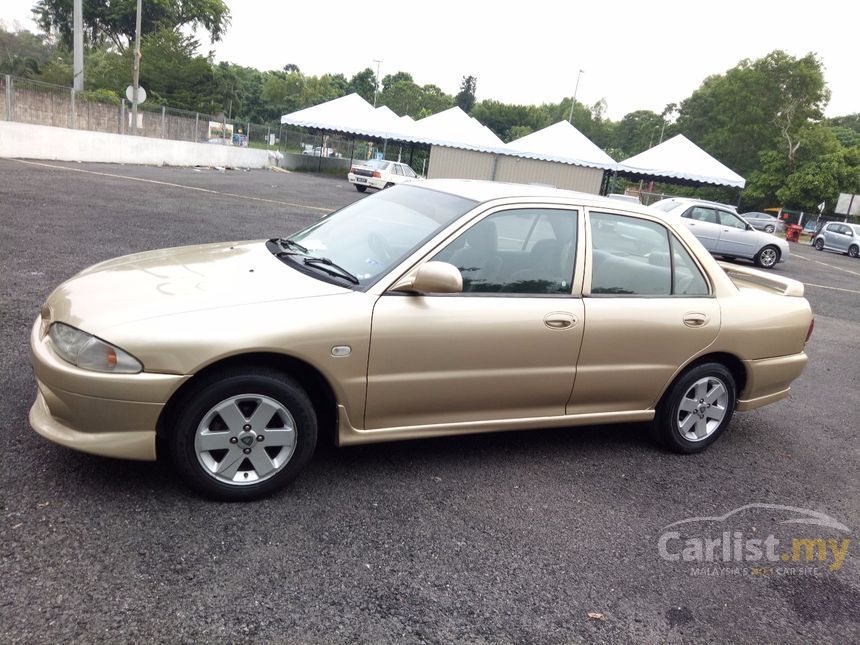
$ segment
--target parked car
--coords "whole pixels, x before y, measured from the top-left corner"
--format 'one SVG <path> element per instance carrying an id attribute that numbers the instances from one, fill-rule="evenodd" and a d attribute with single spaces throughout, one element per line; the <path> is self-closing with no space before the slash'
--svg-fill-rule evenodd
<path id="1" fill-rule="evenodd" d="M 52 291 L 33 326 L 29 342 L 38 389 L 29 419 L 37 433 L 59 444 L 98 455 L 144 460 L 166 454 L 187 484 L 207 496 L 230 500 L 252 499 L 280 488 L 309 462 L 319 436 L 332 434 L 343 445 L 493 431 L 649 421 L 658 439 L 673 452 L 701 452 L 725 431 L 734 412 L 754 409 L 783 399 L 807 362 L 804 347 L 812 331 L 812 315 L 800 282 L 748 267 L 718 264 L 680 221 L 653 210 L 595 196 L 531 186 L 460 180 L 434 180 L 390 188 L 330 214 L 289 238 L 201 245 L 140 253 L 103 262 L 80 272 Z"/>
<path id="2" fill-rule="evenodd" d="M 641 204 L 640 198 L 634 195 L 629 195 L 621 193 L 610 193 L 605 196 L 611 199 L 615 199 L 621 201 L 625 201 L 630 203 Z"/>
<path id="3" fill-rule="evenodd" d="M 828 222 L 813 238 L 812 245 L 819 251 L 825 250 L 843 253 L 856 258 L 860 253 L 860 225 L 837 222 Z"/>
<path id="4" fill-rule="evenodd" d="M 391 161 L 373 159 L 365 162 L 358 162 L 352 165 L 348 174 L 348 181 L 360 192 L 365 192 L 367 188 L 384 189 L 404 182 L 422 179 L 408 164 Z"/>
<path id="5" fill-rule="evenodd" d="M 311 156 L 317 156 L 342 158 L 342 155 L 332 148 L 326 147 L 308 147 L 303 148 L 302 155 Z"/>
<path id="6" fill-rule="evenodd" d="M 757 231 L 741 217 L 737 214 L 734 208 L 728 205 L 688 198 L 668 198 L 654 203 L 651 207 L 673 216 L 679 217 L 684 225 L 700 240 L 706 249 L 714 255 L 728 259 L 743 258 L 752 260 L 757 266 L 764 268 L 772 268 L 789 257 L 790 252 L 788 243 L 783 239 L 768 233 Z"/>
<path id="7" fill-rule="evenodd" d="M 785 232 L 785 225 L 779 218 L 772 214 L 761 212 L 748 212 L 741 215 L 742 218 L 756 229 L 765 231 L 766 233 Z"/>

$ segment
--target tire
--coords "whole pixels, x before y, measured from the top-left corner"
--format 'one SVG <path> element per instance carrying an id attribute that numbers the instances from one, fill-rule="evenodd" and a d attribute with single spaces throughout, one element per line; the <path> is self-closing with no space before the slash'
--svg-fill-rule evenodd
<path id="1" fill-rule="evenodd" d="M 775 232 L 775 226 L 773 225 L 766 225 L 763 230 L 767 233 L 772 234 Z"/>
<path id="2" fill-rule="evenodd" d="M 849 247 L 848 252 L 848 256 L 853 258 L 857 258 L 860 253 L 860 249 L 857 245 L 853 245 Z"/>
<path id="3" fill-rule="evenodd" d="M 181 477 L 190 488 L 209 498 L 224 501 L 246 501 L 266 496 L 280 489 L 295 477 L 311 459 L 317 442 L 317 418 L 312 404 L 306 393 L 294 380 L 275 370 L 259 367 L 218 373 L 201 382 L 182 399 L 168 434 L 168 444 L 173 464 Z"/>
<path id="4" fill-rule="evenodd" d="M 824 243 L 822 238 L 817 238 L 814 242 L 813 246 L 819 251 L 823 251 L 824 247 Z"/>
<path id="5" fill-rule="evenodd" d="M 666 392 L 657 407 L 653 426 L 657 440 L 670 451 L 685 454 L 701 452 L 718 439 L 730 423 L 736 404 L 736 385 L 733 377 L 726 367 L 719 363 L 703 363 L 690 368 L 679 376 Z"/>
<path id="6" fill-rule="evenodd" d="M 780 252 L 778 248 L 772 245 L 768 245 L 759 250 L 759 252 L 755 255 L 754 260 L 755 265 L 762 268 L 772 268 L 779 262 L 780 256 Z"/>
<path id="7" fill-rule="evenodd" d="M 363 185 L 355 184 L 355 188 L 358 192 L 363 193 L 367 190 L 367 186 Z"/>

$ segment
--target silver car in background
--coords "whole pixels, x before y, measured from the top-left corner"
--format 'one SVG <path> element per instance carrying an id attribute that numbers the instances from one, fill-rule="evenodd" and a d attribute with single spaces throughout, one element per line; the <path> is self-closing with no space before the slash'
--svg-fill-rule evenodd
<path id="1" fill-rule="evenodd" d="M 698 239 L 712 255 L 721 256 L 727 259 L 743 258 L 751 260 L 759 267 L 771 269 L 778 263 L 786 260 L 790 254 L 789 246 L 786 240 L 756 229 L 737 214 L 733 206 L 689 198 L 666 198 L 655 203 L 650 206 L 671 216 L 677 216 Z"/>
<path id="2" fill-rule="evenodd" d="M 785 232 L 785 224 L 776 216 L 768 213 L 760 212 L 746 212 L 740 216 L 747 222 L 752 225 L 755 229 L 765 231 L 766 233 Z"/>
<path id="3" fill-rule="evenodd" d="M 823 227 L 813 238 L 812 244 L 818 251 L 827 250 L 843 253 L 856 258 L 860 253 L 860 225 L 837 222 L 830 222 Z"/>

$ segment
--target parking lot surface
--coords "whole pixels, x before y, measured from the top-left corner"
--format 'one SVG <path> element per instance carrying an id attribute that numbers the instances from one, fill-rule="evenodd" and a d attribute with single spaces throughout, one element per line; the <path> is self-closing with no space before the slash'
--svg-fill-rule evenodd
<path id="1" fill-rule="evenodd" d="M 36 393 L 26 348 L 29 329 L 46 296 L 57 284 L 88 265 L 119 255 L 166 246 L 286 235 L 360 196 L 344 179 L 291 173 L 196 170 L 0 160 L 0 418 L 0 642 L 453 642 L 487 643 L 652 642 L 860 642 L 858 423 L 860 407 L 860 261 L 794 244 L 792 257 L 775 271 L 802 280 L 816 316 L 816 329 L 808 348 L 811 362 L 787 401 L 736 416 L 728 432 L 704 454 L 682 457 L 656 448 L 641 425 L 628 425 L 494 434 L 338 449 L 323 446 L 306 472 L 281 494 L 249 505 L 205 502 L 184 489 L 166 465 L 105 459 L 74 452 L 44 441 L 29 428 L 26 415 Z M 833 517 L 848 528 L 849 550 L 840 570 L 812 575 L 745 575 L 694 571 L 689 562 L 661 559 L 657 543 L 666 526 L 688 517 L 719 516 L 754 502 L 810 509 Z M 783 517 L 759 510 L 749 530 L 763 536 Z"/>

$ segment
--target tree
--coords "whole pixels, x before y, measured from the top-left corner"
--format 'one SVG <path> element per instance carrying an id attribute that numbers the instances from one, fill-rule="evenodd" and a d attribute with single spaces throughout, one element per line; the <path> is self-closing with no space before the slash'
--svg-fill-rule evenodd
<path id="1" fill-rule="evenodd" d="M 476 88 L 477 78 L 471 75 L 462 77 L 459 93 L 454 98 L 454 103 L 467 113 L 470 113 L 476 102 Z"/>
<path id="2" fill-rule="evenodd" d="M 356 93 L 368 102 L 372 102 L 374 94 L 376 90 L 376 77 L 372 69 L 367 68 L 357 73 L 350 79 L 348 88 L 350 92 Z"/>
<path id="3" fill-rule="evenodd" d="M 422 89 L 411 80 L 403 80 L 392 82 L 388 76 L 388 83 L 384 82 L 385 86 L 379 97 L 379 104 L 387 106 L 399 116 L 411 114 L 416 114 L 422 107 Z"/>
<path id="4" fill-rule="evenodd" d="M 639 110 L 627 114 L 615 125 L 612 142 L 612 146 L 622 154 L 623 158 L 629 158 L 647 149 L 658 142 L 660 131 L 664 122 L 661 116 L 651 110 Z"/>
<path id="5" fill-rule="evenodd" d="M 384 92 L 386 89 L 391 87 L 400 82 L 405 82 L 414 83 L 413 77 L 408 73 L 400 71 L 396 73 L 387 75 L 383 77 L 381 90 Z"/>
<path id="6" fill-rule="evenodd" d="M 756 169 L 759 161 L 758 152 L 780 148 L 792 170 L 800 144 L 799 135 L 805 125 L 819 121 L 830 95 L 824 80 L 821 62 L 811 53 L 799 59 L 777 50 L 754 62 L 746 58 L 723 75 L 711 76 L 687 99 L 681 103 L 677 129 L 742 176 Z"/>
<path id="7" fill-rule="evenodd" d="M 223 0 L 147 0 L 143 4 L 141 34 L 149 34 L 166 29 L 177 29 L 187 27 L 193 30 L 202 27 L 208 31 L 212 42 L 219 41 L 230 22 L 230 11 Z M 89 0 L 83 3 L 83 17 L 85 36 L 88 42 L 93 45 L 112 43 L 121 49 L 134 39 L 136 11 L 136 0 Z M 70 0 L 38 0 L 33 9 L 36 21 L 46 33 L 57 32 L 64 47 L 71 48 L 73 20 L 72 12 L 73 4 Z"/>

